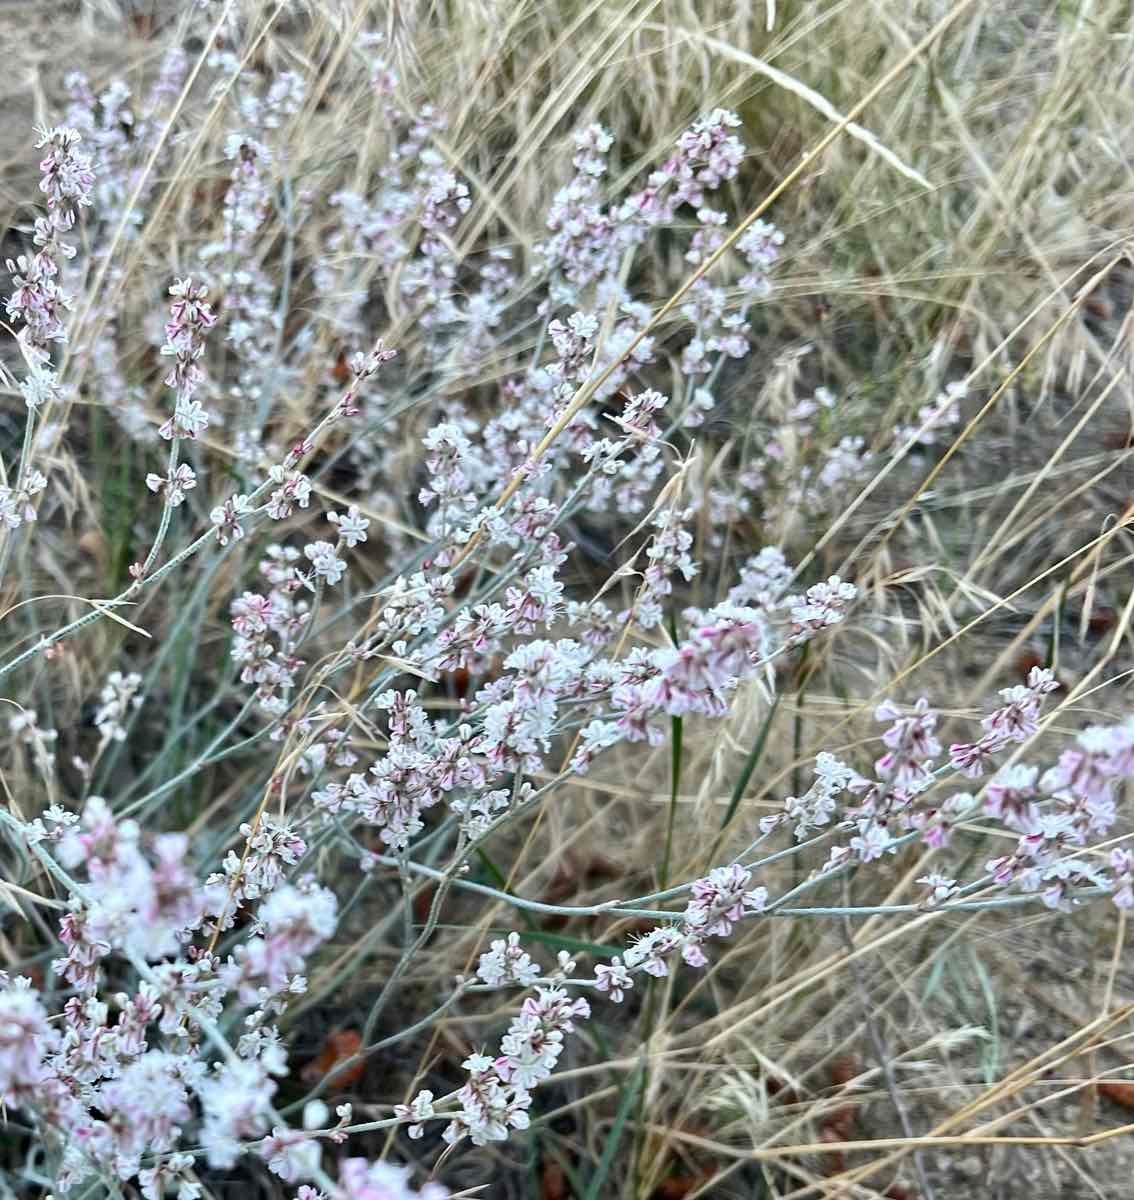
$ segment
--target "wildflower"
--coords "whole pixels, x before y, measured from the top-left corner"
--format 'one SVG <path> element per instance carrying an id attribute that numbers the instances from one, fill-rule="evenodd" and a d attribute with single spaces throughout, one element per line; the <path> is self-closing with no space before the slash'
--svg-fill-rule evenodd
<path id="1" fill-rule="evenodd" d="M 1009 743 L 1027 741 L 1038 729 L 1038 718 L 1045 696 L 1060 686 L 1049 669 L 1035 667 L 1030 671 L 1025 685 L 1000 690 L 1000 698 L 1006 702 L 981 721 L 985 734 L 975 743 L 956 743 L 950 746 L 950 761 L 954 767 L 970 778 L 980 777 L 995 754 Z"/>
<path id="2" fill-rule="evenodd" d="M 1117 907 L 1126 909 L 1134 908 L 1134 852 L 1122 847 L 1116 847 L 1110 853 L 1110 865 L 1115 874 L 1115 885 L 1113 893 L 1113 902 Z"/>
<path id="3" fill-rule="evenodd" d="M 194 440 L 209 426 L 209 416 L 198 401 L 178 397 L 173 415 L 159 427 L 159 434 L 163 439 L 186 438 Z"/>
<path id="4" fill-rule="evenodd" d="M 444 229 L 451 229 L 457 224 L 459 217 L 468 211 L 472 203 L 467 186 L 459 181 L 450 173 L 442 173 L 436 177 L 426 196 L 424 212 L 421 221 L 423 228 L 430 230 L 437 228 Z"/>
<path id="5" fill-rule="evenodd" d="M 124 741 L 126 737 L 125 719 L 130 712 L 141 707 L 145 696 L 138 694 L 143 678 L 137 673 L 122 674 L 116 670 L 108 676 L 99 698 L 100 706 L 94 715 L 94 723 L 104 741 Z"/>
<path id="6" fill-rule="evenodd" d="M 119 1075 L 104 1085 L 101 1091 L 100 1106 L 114 1114 L 123 1127 L 118 1135 L 117 1153 L 127 1160 L 148 1153 L 168 1151 L 174 1147 L 181 1128 L 191 1117 L 188 1093 L 181 1074 L 182 1062 L 175 1054 L 152 1049 L 124 1067 Z"/>
<path id="7" fill-rule="evenodd" d="M 40 471 L 33 469 L 26 472 L 22 483 L 15 488 L 0 484 L 0 520 L 8 529 L 14 529 L 26 522 L 34 522 L 36 518 L 36 510 L 32 501 L 35 496 L 44 491 L 47 485 L 47 479 Z"/>
<path id="8" fill-rule="evenodd" d="M 360 380 L 368 379 L 376 373 L 382 365 L 393 360 L 397 355 L 397 350 L 386 347 L 380 339 L 372 351 L 367 354 L 357 353 L 350 359 L 350 368 L 354 376 Z"/>
<path id="9" fill-rule="evenodd" d="M 58 1035 L 53 1032 L 39 994 L 27 978 L 19 977 L 9 984 L 5 976 L 0 993 L 0 1103 L 21 1109 L 31 1101 L 45 1074 L 43 1059 L 56 1044 Z"/>
<path id="10" fill-rule="evenodd" d="M 446 1200 L 450 1193 L 438 1183 L 427 1183 L 419 1192 L 409 1186 L 410 1170 L 387 1162 L 371 1163 L 359 1156 L 343 1159 L 339 1167 L 338 1183 L 342 1200 Z"/>
<path id="11" fill-rule="evenodd" d="M 90 159 L 75 149 L 82 139 L 76 130 L 63 127 L 46 127 L 38 131 L 40 135 L 36 149 L 48 148 L 48 152 L 39 164 L 42 174 L 40 189 L 47 198 L 47 207 L 52 225 L 58 230 L 65 231 L 73 227 L 79 208 L 90 206 L 94 177 Z"/>
<path id="12" fill-rule="evenodd" d="M 788 797 L 784 803 L 784 812 L 760 819 L 760 827 L 763 832 L 768 832 L 786 819 L 795 822 L 794 837 L 802 841 L 813 828 L 823 827 L 830 823 L 837 809 L 837 797 L 851 786 L 860 786 L 866 782 L 852 769 L 829 753 L 821 752 L 816 758 L 814 783 L 802 797 Z"/>
<path id="13" fill-rule="evenodd" d="M 631 969 L 639 968 L 654 977 L 664 977 L 670 972 L 666 960 L 668 956 L 682 944 L 684 940 L 681 933 L 676 926 L 667 925 L 658 927 L 641 936 L 629 946 L 622 956 L 624 965 Z"/>
<path id="14" fill-rule="evenodd" d="M 926 902 L 930 906 L 942 903 L 954 895 L 957 890 L 957 881 L 936 872 L 932 872 L 924 876 L 917 878 L 917 882 L 926 886 L 930 890 Z"/>
<path id="15" fill-rule="evenodd" d="M 540 566 L 524 576 L 521 587 L 509 587 L 505 593 L 508 602 L 507 619 L 514 630 L 520 633 L 532 632 L 539 622 L 549 628 L 560 612 L 564 587 L 556 577 L 552 566 Z"/>
<path id="16" fill-rule="evenodd" d="M 896 853 L 895 837 L 883 826 L 873 821 L 867 820 L 859 823 L 859 832 L 850 840 L 850 848 L 858 857 L 861 862 L 868 863 L 877 859 L 886 853 Z"/>
<path id="17" fill-rule="evenodd" d="M 594 760 L 600 752 L 622 740 L 623 731 L 617 722 L 600 720 L 593 720 L 583 727 L 580 734 L 579 743 L 571 761 L 571 769 L 579 774 L 585 774 Z"/>
<path id="18" fill-rule="evenodd" d="M 345 514 L 331 512 L 327 514 L 327 520 L 337 527 L 340 539 L 348 548 L 352 548 L 361 543 L 367 541 L 367 531 L 371 522 L 362 516 L 358 508 L 352 505 Z"/>
<path id="19" fill-rule="evenodd" d="M 435 1112 L 433 1103 L 434 1093 L 428 1090 L 423 1090 L 416 1095 L 409 1105 L 401 1104 L 395 1105 L 394 1110 L 395 1116 L 412 1122 L 407 1129 L 407 1133 L 410 1138 L 416 1140 L 422 1138 L 424 1131 L 424 1122 L 434 1118 Z"/>
<path id="20" fill-rule="evenodd" d="M 1036 785 L 1039 768 L 1022 763 L 1018 763 L 1003 768 L 986 786 L 984 794 L 985 799 L 984 810 L 987 815 L 1000 819 L 1011 825 L 1028 811 L 1032 800 L 1039 794 Z"/>
<path id="21" fill-rule="evenodd" d="M 629 971 L 623 963 L 621 957 L 616 955 L 611 960 L 609 964 L 599 964 L 595 966 L 596 988 L 599 992 L 607 994 L 612 1001 L 617 1004 L 622 1002 L 627 991 L 633 988 L 633 980 Z"/>
<path id="22" fill-rule="evenodd" d="M 54 372 L 43 366 L 32 366 L 19 386 L 28 410 L 36 410 L 45 404 L 62 398 L 62 389 Z"/>
<path id="23" fill-rule="evenodd" d="M 748 228 L 737 243 L 737 249 L 744 257 L 750 270 L 738 282 L 739 287 L 759 297 L 766 297 L 772 289 L 767 276 L 779 256 L 779 248 L 785 242 L 784 233 L 771 224 L 758 219 Z"/>
<path id="24" fill-rule="evenodd" d="M 334 585 L 340 581 L 346 569 L 346 562 L 338 557 L 332 544 L 323 540 L 306 545 L 304 555 L 311 561 L 314 575 L 329 584 Z"/>
<path id="25" fill-rule="evenodd" d="M 293 1130 L 283 1126 L 275 1126 L 270 1137 L 265 1139 L 257 1149 L 272 1173 L 284 1181 L 290 1183 L 313 1177 L 319 1170 L 322 1154 L 319 1140 L 303 1131 Z"/>
<path id="26" fill-rule="evenodd" d="M 507 938 L 494 940 L 489 951 L 480 956 L 476 974 L 489 987 L 499 987 L 506 983 L 515 983 L 525 987 L 530 986 L 541 976 L 542 968 L 521 948 L 518 934 L 512 931 Z"/>
<path id="27" fill-rule="evenodd" d="M 166 338 L 160 353 L 175 360 L 163 382 L 175 391 L 176 402 L 173 416 L 160 427 L 160 435 L 167 440 L 177 437 L 197 438 L 208 425 L 209 419 L 199 402 L 191 398 L 204 378 L 204 373 L 198 364 L 204 352 L 205 336 L 217 320 L 206 300 L 207 289 L 188 278 L 176 280 L 168 290 L 173 299 L 170 309 L 170 318 L 164 326 Z"/>
<path id="28" fill-rule="evenodd" d="M 223 975 L 228 984 L 237 988 L 246 1003 L 258 998 L 260 988 L 266 988 L 269 994 L 280 993 L 291 987 L 310 953 L 333 933 L 336 926 L 337 903 L 333 893 L 316 885 L 297 886 L 282 883 L 259 905 L 258 922 L 264 933 L 249 939 L 239 947 L 236 957 L 224 970 Z"/>
<path id="29" fill-rule="evenodd" d="M 311 483 L 306 476 L 296 471 L 288 471 L 277 463 L 269 470 L 269 479 L 279 485 L 270 495 L 267 510 L 269 516 L 275 520 L 283 520 L 292 515 L 296 507 L 308 508 L 312 491 Z"/>
<path id="30" fill-rule="evenodd" d="M 8 318 L 26 324 L 19 337 L 32 361 L 31 374 L 46 371 L 51 343 L 67 341 L 61 315 L 73 302 L 59 285 L 60 261 L 74 256 L 75 248 L 60 236 L 75 225 L 79 210 L 90 205 L 94 176 L 90 158 L 75 149 L 82 139 L 78 131 L 67 127 L 42 128 L 36 148 L 49 150 L 40 163 L 42 175 L 39 187 L 46 198 L 48 216 L 36 220 L 33 241 L 38 250 L 29 257 L 22 255 L 6 263 L 15 289 L 5 302 Z M 24 398 L 30 408 L 40 401 L 44 388 L 52 386 L 43 378 L 32 380 Z"/>
<path id="31" fill-rule="evenodd" d="M 785 602 L 791 614 L 794 638 L 803 640 L 817 632 L 840 622 L 844 619 L 847 608 L 857 595 L 857 589 L 851 584 L 843 581 L 837 576 L 831 576 L 828 580 L 817 584 L 808 589 L 805 595 L 789 597 Z"/>
<path id="32" fill-rule="evenodd" d="M 243 494 L 237 494 L 228 498 L 224 504 L 213 509 L 209 515 L 218 542 L 222 547 L 243 537 L 245 533 L 240 519 L 251 513 L 252 507 L 248 497 Z"/>
<path id="33" fill-rule="evenodd" d="M 230 1169 L 241 1155 L 243 1141 L 261 1138 L 266 1131 L 270 1115 L 269 1104 L 278 1086 L 259 1061 L 237 1060 L 216 1065 L 213 1073 L 196 1084 L 195 1090 L 200 1098 L 203 1115 L 201 1141 L 208 1165 L 220 1169 Z"/>
<path id="34" fill-rule="evenodd" d="M 766 906 L 768 894 L 764 887 L 750 888 L 751 872 L 735 863 L 729 866 L 713 869 L 707 877 L 695 881 L 691 886 L 692 897 L 683 913 L 681 929 L 685 939 L 682 952 L 685 960 L 690 966 L 703 966 L 706 961 L 701 945 L 711 936 L 728 937 L 734 926 L 746 913 L 762 912 Z"/>
<path id="35" fill-rule="evenodd" d="M 146 475 L 146 485 L 150 491 L 163 494 L 171 508 L 178 506 L 184 501 L 186 493 L 197 485 L 195 472 L 184 462 L 176 466 L 172 472 L 163 477 L 154 473 Z"/>

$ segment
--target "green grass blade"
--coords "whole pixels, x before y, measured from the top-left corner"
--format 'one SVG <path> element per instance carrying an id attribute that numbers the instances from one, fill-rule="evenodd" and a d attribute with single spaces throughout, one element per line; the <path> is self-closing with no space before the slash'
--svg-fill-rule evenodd
<path id="1" fill-rule="evenodd" d="M 614 1162 L 623 1134 L 626 1122 L 632 1107 L 636 1100 L 644 1077 L 642 1068 L 638 1067 L 625 1085 L 615 1117 L 607 1136 L 601 1157 L 594 1174 L 589 1181 L 584 1200 L 598 1200 L 603 1194 L 603 1188 Z"/>

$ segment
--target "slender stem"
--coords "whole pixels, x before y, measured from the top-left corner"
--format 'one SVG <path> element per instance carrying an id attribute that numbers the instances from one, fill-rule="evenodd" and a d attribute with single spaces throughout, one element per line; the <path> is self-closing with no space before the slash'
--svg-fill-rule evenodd
<path id="1" fill-rule="evenodd" d="M 180 450 L 180 439 L 174 435 L 171 440 L 167 466 L 166 485 L 162 510 L 157 533 L 153 544 L 142 566 L 141 577 L 145 577 L 156 560 L 169 528 L 173 506 L 171 499 L 174 487 L 174 475 L 178 465 Z"/>
<path id="2" fill-rule="evenodd" d="M 392 856 L 374 855 L 374 860 L 380 864 L 439 881 L 460 889 L 482 895 L 521 910 L 564 916 L 611 915 L 670 921 L 681 915 L 678 910 L 627 907 L 634 902 L 613 900 L 590 905 L 567 906 L 535 901 L 476 882 L 453 877 L 453 867 L 443 870 L 426 866 L 411 859 L 400 860 Z M 892 915 L 932 912 L 977 911 L 1020 906 L 1040 902 L 1041 896 L 1030 893 L 949 902 L 933 905 L 912 903 L 902 904 L 845 906 L 788 906 L 783 902 L 810 887 L 834 877 L 833 872 L 806 881 L 754 916 L 859 916 Z M 1108 893 L 1104 887 L 1082 889 L 1070 896 L 1074 900 L 1091 899 Z M 656 898 L 688 891 L 691 885 L 685 884 L 666 893 L 658 893 Z"/>

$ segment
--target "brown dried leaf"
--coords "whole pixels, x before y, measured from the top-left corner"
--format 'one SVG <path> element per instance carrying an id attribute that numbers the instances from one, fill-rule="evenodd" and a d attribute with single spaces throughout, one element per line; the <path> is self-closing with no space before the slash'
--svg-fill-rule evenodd
<path id="1" fill-rule="evenodd" d="M 565 1173 L 560 1165 L 553 1160 L 546 1160 L 543 1166 L 542 1177 L 542 1200 L 569 1200 L 570 1194 Z"/>
<path id="2" fill-rule="evenodd" d="M 350 1087 L 361 1080 L 366 1070 L 366 1060 L 361 1060 L 348 1067 L 336 1071 L 335 1066 L 352 1058 L 362 1047 L 361 1035 L 355 1030 L 340 1030 L 328 1036 L 319 1055 L 304 1067 L 302 1077 L 305 1082 L 317 1083 L 329 1075 L 329 1083 L 336 1088 Z"/>
<path id="3" fill-rule="evenodd" d="M 1097 1086 L 1098 1093 L 1117 1104 L 1125 1108 L 1134 1109 L 1134 1082 L 1108 1080 L 1099 1082 Z"/>
<path id="4" fill-rule="evenodd" d="M 662 1181 L 655 1189 L 651 1195 L 651 1200 L 682 1200 L 691 1193 L 702 1187 L 714 1178 L 716 1172 L 710 1171 L 705 1171 L 695 1174 L 683 1174 L 672 1176 Z"/>

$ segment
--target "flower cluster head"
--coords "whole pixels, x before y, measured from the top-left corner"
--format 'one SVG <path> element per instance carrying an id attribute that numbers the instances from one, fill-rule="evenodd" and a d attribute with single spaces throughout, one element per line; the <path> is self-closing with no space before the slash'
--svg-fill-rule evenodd
<path id="1" fill-rule="evenodd" d="M 767 296 L 771 290 L 771 284 L 768 277 L 779 257 L 779 249 L 785 241 L 785 234 L 769 222 L 757 220 L 746 230 L 737 243 L 737 250 L 744 256 L 749 270 L 738 282 L 741 288 L 759 297 Z"/>
<path id="2" fill-rule="evenodd" d="M 130 713 L 142 706 L 145 697 L 140 692 L 142 677 L 136 673 L 124 674 L 116 670 L 108 676 L 99 698 L 99 706 L 94 718 L 94 723 L 104 741 L 124 741 L 126 736 L 125 722 Z"/>
<path id="3" fill-rule="evenodd" d="M 681 930 L 684 939 L 682 955 L 687 964 L 696 967 L 703 966 L 708 961 L 701 947 L 709 937 L 728 937 L 734 926 L 746 913 L 760 913 L 767 906 L 768 894 L 765 887 L 751 887 L 751 872 L 736 863 L 729 866 L 713 869 L 708 876 L 691 884 L 692 897 L 683 914 Z"/>
<path id="4" fill-rule="evenodd" d="M 335 930 L 335 895 L 305 879 L 293 885 L 267 862 L 282 833 L 268 821 L 262 837 L 246 826 L 248 887 L 239 889 L 220 879 L 201 883 L 189 861 L 190 838 L 183 834 L 145 835 L 134 821 L 116 819 L 106 801 L 92 796 L 78 815 L 56 805 L 25 830 L 28 845 L 79 881 L 58 931 L 64 954 L 51 965 L 71 992 L 55 1024 L 47 1020 L 43 997 L 27 979 L 0 976 L 0 1103 L 43 1120 L 46 1145 L 61 1156 L 56 1186 L 63 1193 L 92 1174 L 111 1172 L 125 1184 L 136 1178 L 147 1196 L 161 1181 L 191 1183 L 185 1175 L 201 1157 L 212 1168 L 228 1169 L 267 1132 L 276 1078 L 287 1073 L 286 1051 L 271 1020 L 306 983 L 301 972 L 307 958 Z M 226 960 L 192 943 L 207 933 L 209 915 L 258 901 L 247 936 Z M 244 1034 L 220 1061 L 211 1058 L 216 1019 L 228 1003 L 244 1010 Z M 106 976 L 120 983 L 128 966 L 141 978 L 132 992 L 120 991 L 106 1004 Z M 183 1136 L 199 1147 L 193 1155 L 178 1152 Z M 288 850 L 290 864 L 304 850 L 301 842 Z M 302 1160 L 301 1146 L 294 1145 L 292 1161 Z"/>
<path id="5" fill-rule="evenodd" d="M 491 987 L 498 987 L 510 982 L 528 988 L 541 977 L 541 968 L 521 947 L 518 933 L 511 932 L 507 938 L 494 940 L 489 951 L 480 956 L 476 974 L 483 983 Z"/>
<path id="6" fill-rule="evenodd" d="M 196 439 L 209 425 L 209 416 L 193 395 L 204 378 L 204 372 L 198 364 L 204 353 L 205 336 L 217 320 L 205 298 L 209 290 L 203 285 L 194 285 L 192 279 L 186 278 L 171 285 L 168 293 L 174 298 L 170 310 L 170 318 L 165 325 L 166 340 L 161 350 L 162 355 L 173 358 L 174 362 L 163 382 L 177 393 L 174 415 L 162 425 L 159 432 L 167 440 L 178 438 Z"/>
<path id="7" fill-rule="evenodd" d="M 94 184 L 94 174 L 90 158 L 76 149 L 82 139 L 76 130 L 64 127 L 44 128 L 35 148 L 48 150 L 40 164 L 41 173 L 40 191 L 45 194 L 50 225 L 56 230 L 64 232 L 70 230 L 76 222 L 78 210 L 91 204 L 91 191 Z"/>
<path id="8" fill-rule="evenodd" d="M 451 1193 L 443 1185 L 430 1181 L 418 1190 L 411 1183 L 412 1172 L 407 1168 L 385 1161 L 373 1162 L 361 1157 L 347 1157 L 340 1162 L 333 1200 L 447 1200 Z M 305 1183 L 295 1194 L 295 1200 L 332 1200 L 327 1193 Z"/>
<path id="9" fill-rule="evenodd" d="M 672 220 L 678 208 L 685 204 L 697 209 L 704 207 L 705 191 L 713 191 L 736 175 L 744 156 L 744 143 L 731 131 L 741 126 L 740 118 L 733 112 L 718 108 L 698 120 L 678 138 L 676 153 L 661 168 L 650 176 L 647 189 L 627 199 L 621 215 L 636 214 L 651 224 Z"/>
<path id="10" fill-rule="evenodd" d="M 45 1050 L 50 1050 L 58 1040 L 58 1036 L 48 1023 L 47 1015 L 38 992 L 33 988 L 30 979 L 18 977 L 10 983 L 5 975 L 0 980 L 4 985 L 0 990 L 0 1104 L 16 1109 L 22 1108 L 34 1097 L 46 1074 L 41 1060 Z"/>
<path id="11" fill-rule="evenodd" d="M 1122 846 L 1112 852 L 1108 862 L 1113 878 L 1098 859 L 1082 854 L 1092 837 L 1107 837 L 1118 817 L 1114 794 L 1123 782 L 1134 778 L 1134 717 L 1114 726 L 1090 726 L 1077 736 L 1075 747 L 1064 751 L 1057 763 L 1043 772 L 1028 764 L 1016 764 L 1001 770 L 985 789 L 984 813 L 999 820 L 1019 836 L 1013 852 L 990 860 L 985 866 L 997 883 L 1039 895 L 1048 907 L 1068 912 L 1074 906 L 1076 893 L 1084 889 L 1113 892 L 1114 903 L 1124 908 L 1130 900 L 1130 858 Z M 1008 702 L 983 722 L 997 736 L 1005 736 L 1005 729 L 1019 730 L 1035 720 L 1034 695 L 1051 682 L 1043 672 L 1025 689 L 1009 689 L 1000 694 Z"/>
<path id="12" fill-rule="evenodd" d="M 26 522 L 36 521 L 36 510 L 33 502 L 35 497 L 47 488 L 47 478 L 38 470 L 33 468 L 25 472 L 23 479 L 14 487 L 7 485 L 0 485 L 0 522 L 8 529 L 16 529 Z"/>
<path id="13" fill-rule="evenodd" d="M 858 773 L 828 752 L 822 752 L 816 757 L 814 781 L 806 793 L 799 797 L 788 796 L 781 812 L 760 819 L 761 832 L 768 833 L 784 822 L 794 822 L 794 837 L 801 842 L 812 830 L 825 827 L 831 824 L 838 810 L 838 798 L 849 789 L 861 790 L 868 784 Z"/>
<path id="14" fill-rule="evenodd" d="M 795 639 L 801 641 L 828 627 L 839 623 L 845 618 L 849 605 L 857 597 L 857 588 L 836 576 L 831 576 L 828 580 L 815 584 L 802 596 L 793 597 L 788 600 Z"/>
<path id="15" fill-rule="evenodd" d="M 989 761 L 1008 744 L 1025 742 L 1038 731 L 1038 717 L 1044 697 L 1059 687 L 1051 670 L 1035 667 L 1030 670 L 1026 683 L 1002 690 L 1000 694 L 1003 704 L 982 720 L 983 736 L 975 742 L 951 744 L 949 751 L 951 764 L 971 779 L 977 779 L 983 774 Z"/>
<path id="16" fill-rule="evenodd" d="M 76 149 L 82 139 L 77 130 L 65 126 L 42 129 L 36 147 L 47 151 L 40 164 L 42 175 L 39 187 L 46 198 L 47 217 L 36 219 L 33 240 L 37 250 L 29 256 L 20 255 L 15 261 L 7 260 L 7 267 L 13 278 L 15 289 L 5 302 L 9 320 L 25 323 L 20 338 L 33 369 L 45 369 L 52 343 L 67 341 L 61 316 L 73 303 L 59 284 L 60 261 L 74 257 L 75 247 L 60 236 L 74 228 L 80 208 L 90 206 L 94 175 L 90 158 Z"/>
<path id="17" fill-rule="evenodd" d="M 526 1129 L 530 1123 L 531 1092 L 552 1073 L 562 1053 L 565 1035 L 574 1030 L 576 1021 L 590 1016 L 590 1006 L 584 998 L 571 999 L 562 988 L 537 986 L 535 993 L 526 999 L 501 1041 L 499 1055 L 493 1058 L 483 1054 L 472 1054 L 463 1064 L 469 1074 L 466 1083 L 456 1094 L 461 1111 L 448 1123 L 442 1137 L 451 1145 L 467 1137 L 475 1146 L 508 1139 L 511 1129 Z M 423 1115 L 432 1113 L 431 1105 L 422 1104 L 417 1111 Z"/>

